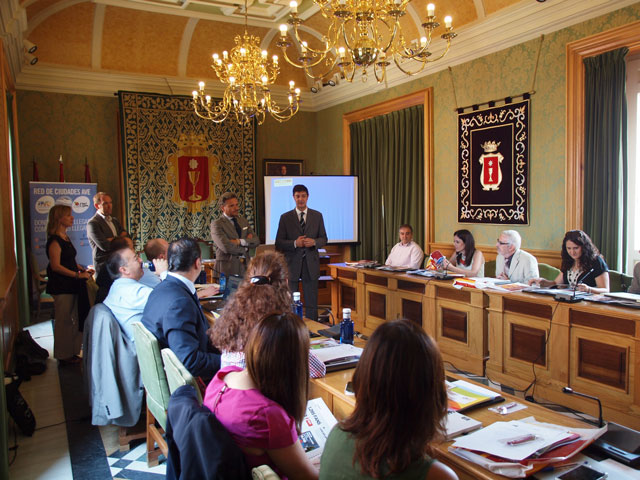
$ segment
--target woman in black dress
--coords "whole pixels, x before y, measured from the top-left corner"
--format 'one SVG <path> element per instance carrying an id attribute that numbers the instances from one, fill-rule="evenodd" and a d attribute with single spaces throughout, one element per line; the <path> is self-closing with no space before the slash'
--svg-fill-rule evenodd
<path id="1" fill-rule="evenodd" d="M 580 230 L 571 230 L 566 233 L 563 242 L 561 255 L 562 261 L 560 268 L 561 272 L 553 282 L 542 278 L 528 280 L 530 284 L 538 284 L 544 288 L 555 284 L 566 285 L 577 290 L 596 294 L 609 293 L 609 279 L 608 266 L 588 235 Z"/>
<path id="2" fill-rule="evenodd" d="M 48 279 L 46 291 L 54 297 L 55 316 L 54 323 L 54 357 L 63 365 L 77 363 L 82 360 L 78 357 L 82 344 L 82 327 L 89 308 L 86 281 L 92 274 L 92 270 L 86 270 L 75 261 L 76 251 L 66 232 L 68 228 L 72 226 L 74 221 L 70 207 L 65 205 L 54 205 L 49 212 L 47 228 L 48 239 L 46 246 L 46 250 L 49 261 L 47 269 Z"/>

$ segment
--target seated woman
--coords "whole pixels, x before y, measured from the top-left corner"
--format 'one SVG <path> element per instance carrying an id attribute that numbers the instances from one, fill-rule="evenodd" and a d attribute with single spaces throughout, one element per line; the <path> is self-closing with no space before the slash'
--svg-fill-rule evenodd
<path id="1" fill-rule="evenodd" d="M 455 252 L 449 259 L 444 260 L 444 267 L 447 271 L 464 274 L 468 277 L 484 277 L 484 268 L 485 260 L 481 251 L 476 250 L 474 237 L 469 230 L 462 229 L 454 232 L 454 239 L 453 243 Z"/>
<path id="2" fill-rule="evenodd" d="M 539 278 L 529 280 L 529 284 L 537 284 L 543 287 L 547 287 L 555 284 L 562 285 L 568 285 L 578 291 L 583 291 L 591 293 L 604 293 L 609 292 L 609 280 L 608 267 L 601 255 L 587 234 L 580 230 L 571 230 L 566 233 L 563 242 L 561 255 L 562 261 L 560 268 L 561 272 L 554 281 Z"/>
<path id="3" fill-rule="evenodd" d="M 213 412 L 243 452 L 250 468 L 266 464 L 273 468 L 281 477 L 293 479 L 318 479 L 318 472 L 307 458 L 298 438 L 301 423 L 305 414 L 308 391 L 308 364 L 309 340 L 308 329 L 302 320 L 292 312 L 281 314 L 270 314 L 255 325 L 246 343 L 245 352 L 246 369 L 233 366 L 222 368 L 207 387 L 203 404 Z"/>
<path id="4" fill-rule="evenodd" d="M 366 479 L 377 478 L 396 479 L 457 480 L 458 476 L 448 467 L 427 456 L 430 442 L 444 437 L 443 419 L 447 414 L 447 396 L 442 358 L 434 341 L 418 326 L 406 319 L 382 324 L 374 331 L 364 350 L 353 377 L 356 405 L 352 414 L 334 427 L 327 440 L 321 460 L 320 479 Z"/>
<path id="5" fill-rule="evenodd" d="M 288 285 L 288 268 L 283 255 L 274 251 L 256 256 L 250 263 L 245 274 L 244 281 L 225 307 L 220 317 L 209 331 L 211 343 L 221 351 L 221 367 L 235 365 L 244 368 L 244 355 L 243 351 L 249 334 L 260 318 L 270 312 L 281 312 L 292 311 L 292 300 Z M 316 356 L 310 353 L 309 360 L 310 373 L 312 378 L 323 377 L 326 373 L 326 366 Z"/>

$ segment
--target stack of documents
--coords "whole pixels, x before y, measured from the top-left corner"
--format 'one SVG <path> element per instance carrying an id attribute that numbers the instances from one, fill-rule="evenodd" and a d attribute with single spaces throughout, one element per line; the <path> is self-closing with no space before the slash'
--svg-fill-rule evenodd
<path id="1" fill-rule="evenodd" d="M 498 474 L 513 478 L 523 478 L 553 463 L 564 461 L 583 449 L 606 431 L 606 426 L 599 429 L 579 429 L 538 422 L 532 416 L 526 419 L 507 422 L 496 422 L 482 429 L 457 439 L 449 449 L 453 453 Z"/>
<path id="2" fill-rule="evenodd" d="M 483 406 L 504 401 L 504 398 L 499 393 L 462 380 L 458 380 L 452 382 L 446 381 L 448 400 L 448 409 L 454 411 L 461 413 L 476 407 Z"/>

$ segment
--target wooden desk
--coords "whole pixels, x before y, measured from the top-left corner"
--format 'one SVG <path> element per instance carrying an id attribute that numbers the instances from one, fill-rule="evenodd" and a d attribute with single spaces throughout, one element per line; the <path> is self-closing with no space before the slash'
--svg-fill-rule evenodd
<path id="1" fill-rule="evenodd" d="M 338 420 L 344 419 L 352 412 L 355 406 L 355 397 L 344 393 L 346 383 L 352 379 L 354 369 L 329 373 L 325 378 L 311 379 L 310 384 L 310 398 L 321 397 Z M 488 407 L 478 408 L 467 413 L 467 415 L 481 422 L 486 426 L 497 421 L 509 421 L 533 416 L 539 421 L 570 426 L 580 428 L 589 428 L 590 426 L 582 422 L 564 416 L 535 404 L 530 404 L 508 394 L 502 393 L 507 402 L 514 401 L 527 404 L 528 408 L 503 416 L 488 410 Z M 505 477 L 492 473 L 451 453 L 447 449 L 454 441 L 450 441 L 438 445 L 434 445 L 435 457 L 452 468 L 458 475 L 460 479 L 477 480 L 487 480 L 504 479 Z M 307 319 L 307 325 L 313 332 L 326 326 Z M 463 377 L 447 372 L 447 375 L 458 379 Z M 362 346 L 361 342 L 358 346 Z"/>
<path id="2" fill-rule="evenodd" d="M 444 359 L 460 369 L 479 375 L 484 375 L 484 365 L 488 355 L 487 298 L 481 290 L 453 288 L 451 281 L 442 281 L 411 275 L 349 267 L 343 264 L 331 264 L 331 272 L 335 280 L 332 285 L 332 309 L 337 320 L 341 319 L 342 307 L 351 308 L 356 330 L 370 335 L 380 323 L 399 318 L 406 318 L 417 323 L 437 341 Z"/>
<path id="3" fill-rule="evenodd" d="M 603 404 L 604 418 L 640 430 L 640 384 L 636 374 L 640 369 L 640 310 L 583 301 L 575 304 L 561 303 L 549 296 L 523 293 L 501 293 L 496 291 L 454 288 L 451 281 L 431 280 L 417 276 L 348 267 L 343 264 L 333 264 L 331 268 L 333 277 L 332 306 L 336 317 L 340 317 L 342 306 L 350 306 L 357 330 L 369 334 L 382 322 L 403 316 L 417 322 L 437 341 L 444 359 L 460 369 L 489 377 L 494 381 L 519 389 L 525 388 L 534 380 L 533 365 L 535 365 L 536 396 L 598 416 L 596 402 L 576 396 L 562 393 L 562 387 L 569 386 L 577 391 L 599 397 Z"/>

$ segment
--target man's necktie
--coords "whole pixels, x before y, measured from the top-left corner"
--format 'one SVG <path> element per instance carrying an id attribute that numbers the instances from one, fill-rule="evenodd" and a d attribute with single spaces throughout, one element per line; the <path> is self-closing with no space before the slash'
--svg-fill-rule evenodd
<path id="1" fill-rule="evenodd" d="M 239 239 L 240 238 L 242 237 L 242 230 L 236 218 L 232 216 L 232 220 L 236 231 Z"/>
<path id="2" fill-rule="evenodd" d="M 300 225 L 303 232 L 304 232 L 306 225 L 306 223 L 304 217 L 304 212 L 300 212 Z"/>

